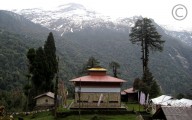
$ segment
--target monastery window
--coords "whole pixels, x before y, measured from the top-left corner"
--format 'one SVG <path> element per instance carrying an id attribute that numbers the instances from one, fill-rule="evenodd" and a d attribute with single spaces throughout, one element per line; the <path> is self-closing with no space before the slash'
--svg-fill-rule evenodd
<path id="1" fill-rule="evenodd" d="M 93 101 L 93 103 L 98 103 L 98 101 Z M 100 103 L 103 103 L 103 101 L 100 101 Z"/>
<path id="2" fill-rule="evenodd" d="M 83 101 L 79 100 L 81 101 L 77 100 L 77 103 L 81 102 L 79 103 L 88 103 L 88 101 Z"/>
<path id="3" fill-rule="evenodd" d="M 109 103 L 118 103 L 118 101 L 109 101 Z"/>
<path id="4" fill-rule="evenodd" d="M 93 101 L 93 103 L 98 103 L 98 101 Z"/>
<path id="5" fill-rule="evenodd" d="M 82 103 L 88 103 L 88 101 L 82 101 Z"/>

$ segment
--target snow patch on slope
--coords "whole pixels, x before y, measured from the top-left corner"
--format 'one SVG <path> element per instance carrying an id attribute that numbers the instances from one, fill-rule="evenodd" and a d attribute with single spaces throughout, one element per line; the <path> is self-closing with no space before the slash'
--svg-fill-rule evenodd
<path id="1" fill-rule="evenodd" d="M 174 48 L 174 52 L 175 51 L 177 55 L 176 56 L 179 60 L 183 67 L 187 69 L 189 68 L 189 64 L 186 58 L 181 55 L 178 51 L 178 50 Z"/>

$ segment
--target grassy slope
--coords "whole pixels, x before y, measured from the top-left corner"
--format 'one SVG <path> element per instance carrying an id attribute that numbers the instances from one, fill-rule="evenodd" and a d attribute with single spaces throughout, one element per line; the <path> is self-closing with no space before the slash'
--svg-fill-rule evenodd
<path id="1" fill-rule="evenodd" d="M 136 120 L 137 118 L 136 114 L 132 114 L 118 115 L 105 115 L 97 114 L 94 114 L 90 115 L 81 115 L 80 120 Z M 43 113 L 39 113 L 31 115 L 26 115 L 28 116 L 24 115 L 14 116 L 14 119 L 18 119 L 20 117 L 25 119 L 23 120 L 54 120 L 54 117 L 51 112 L 41 112 Z M 133 111 L 139 111 L 140 108 L 140 111 L 144 111 L 143 107 L 141 105 L 139 109 L 139 105 L 137 104 L 124 103 L 127 107 L 129 111 L 135 110 Z M 59 118 L 56 120 L 79 120 L 79 115 L 73 115 L 63 118 Z M 59 111 L 66 111 L 66 108 L 65 110 L 59 109 Z M 70 100 L 69 104 L 71 102 Z"/>
<path id="2" fill-rule="evenodd" d="M 94 120 L 98 119 L 99 120 L 136 120 L 136 117 L 138 117 L 134 114 L 117 115 L 98 115 L 92 114 L 94 115 L 81 115 L 80 120 L 93 120 L 91 119 L 95 118 Z M 54 120 L 54 116 L 52 116 L 51 112 L 41 112 L 43 113 L 32 114 L 34 115 L 29 115 L 25 116 L 27 115 L 14 116 L 14 119 L 18 119 L 19 117 L 24 119 L 25 120 Z M 59 118 L 56 120 L 79 120 L 79 116 L 77 115 L 73 115 L 63 118 Z"/>
<path id="3" fill-rule="evenodd" d="M 136 115 L 134 114 L 127 114 L 125 115 L 82 115 L 80 119 L 81 120 L 136 120 Z M 65 120 L 63 119 L 68 120 L 79 120 L 79 116 L 77 115 L 71 115 L 73 116 L 69 116 L 65 118 L 57 119 L 60 120 Z"/>

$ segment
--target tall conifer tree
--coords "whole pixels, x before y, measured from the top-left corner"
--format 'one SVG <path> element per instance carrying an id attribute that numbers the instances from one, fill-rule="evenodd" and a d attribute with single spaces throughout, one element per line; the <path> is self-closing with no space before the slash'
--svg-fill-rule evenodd
<path id="1" fill-rule="evenodd" d="M 136 21 L 135 26 L 131 29 L 131 33 L 129 34 L 130 38 L 130 41 L 134 44 L 138 44 L 139 42 L 141 46 L 142 58 L 141 56 L 143 67 L 143 75 L 141 83 L 143 83 L 139 85 L 140 89 L 144 90 L 145 93 L 149 93 L 150 90 L 156 88 L 153 86 L 156 86 L 158 90 L 153 90 L 158 92 L 160 90 L 158 84 L 157 86 L 156 82 L 153 77 L 151 72 L 150 72 L 148 67 L 149 55 L 149 49 L 151 49 L 153 51 L 161 51 L 163 50 L 163 46 L 162 46 L 165 41 L 161 40 L 161 36 L 156 30 L 156 29 L 152 23 L 152 21 L 151 20 L 147 18 L 143 18 L 143 19 Z M 156 95 L 158 94 L 160 93 L 156 93 Z M 155 96 L 154 94 L 153 96 Z"/>
<path id="2" fill-rule="evenodd" d="M 33 48 L 29 49 L 28 54 L 27 52 L 27 57 L 29 61 L 29 71 L 31 75 L 32 73 L 32 78 L 31 78 L 33 85 L 33 87 L 37 90 L 36 94 L 40 94 L 41 93 L 50 91 L 54 91 L 53 84 L 53 80 L 55 77 L 55 75 L 57 72 L 58 65 L 56 57 L 56 50 L 54 38 L 52 33 L 49 33 L 49 35 L 46 42 L 45 43 L 44 48 L 40 47 L 36 50 Z"/>
<path id="3" fill-rule="evenodd" d="M 135 26 L 131 29 L 131 33 L 129 34 L 130 38 L 130 41 L 134 44 L 140 43 L 141 44 L 141 48 L 142 56 L 141 58 L 143 63 L 143 75 L 148 68 L 149 53 L 149 49 L 151 49 L 153 51 L 161 51 L 163 50 L 163 46 L 162 46 L 165 41 L 161 40 L 161 36 L 156 30 L 156 29 L 152 23 L 152 21 L 151 20 L 147 18 L 142 18 L 144 19 L 138 20 L 135 24 Z"/>
<path id="4" fill-rule="evenodd" d="M 58 65 L 56 55 L 56 50 L 54 38 L 52 32 L 50 32 L 48 36 L 47 41 L 45 43 L 44 48 L 46 59 L 47 59 L 48 69 L 46 77 L 47 84 L 48 86 L 47 90 L 49 90 L 53 91 L 53 84 L 52 80 L 54 79 L 55 75 L 57 72 Z"/>
<path id="5" fill-rule="evenodd" d="M 112 61 L 109 65 L 109 66 L 112 70 L 113 72 L 113 76 L 117 78 L 119 77 L 117 75 L 119 74 L 118 71 L 118 70 L 120 67 L 119 63 Z"/>

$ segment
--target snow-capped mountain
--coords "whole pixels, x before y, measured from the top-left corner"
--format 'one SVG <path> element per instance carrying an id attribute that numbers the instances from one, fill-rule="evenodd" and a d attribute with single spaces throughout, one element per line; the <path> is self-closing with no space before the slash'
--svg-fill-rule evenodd
<path id="1" fill-rule="evenodd" d="M 162 27 L 167 35 L 169 35 L 180 40 L 184 43 L 189 46 L 192 46 L 192 32 L 183 30 L 179 31 L 174 31 L 168 30 L 164 27 Z"/>
<path id="2" fill-rule="evenodd" d="M 16 10 L 12 11 L 15 12 L 21 15 L 35 23 L 43 25 L 43 26 L 53 30 L 55 30 L 61 33 L 61 37 L 65 32 L 72 32 L 77 30 L 77 31 L 91 26 L 92 28 L 99 27 L 107 27 L 107 28 L 119 30 L 122 27 L 127 26 L 131 27 L 133 26 L 135 21 L 141 17 L 123 18 L 115 19 L 113 19 L 108 16 L 105 16 L 103 15 L 90 10 L 88 10 L 82 5 L 74 3 L 69 3 L 69 4 L 58 6 L 58 7 L 51 10 L 44 10 L 36 8 L 34 9 L 30 9 Z"/>
<path id="3" fill-rule="evenodd" d="M 135 21 L 143 17 L 139 16 L 135 16 L 130 18 L 124 18 L 112 19 L 111 17 L 103 15 L 94 11 L 86 9 L 83 5 L 74 3 L 70 3 L 68 4 L 62 5 L 50 10 L 45 10 L 37 8 L 33 9 L 14 10 L 13 12 L 15 12 L 21 15 L 35 23 L 42 25 L 47 28 L 53 30 L 58 31 L 62 37 L 64 33 L 69 32 L 79 31 L 88 27 L 89 28 L 95 28 L 99 27 L 101 28 L 103 27 L 120 31 L 130 30 L 130 28 L 134 26 Z M 167 34 L 180 40 L 188 45 L 192 46 L 192 32 L 180 31 L 175 31 L 167 30 L 165 26 L 161 26 L 166 34 Z"/>

